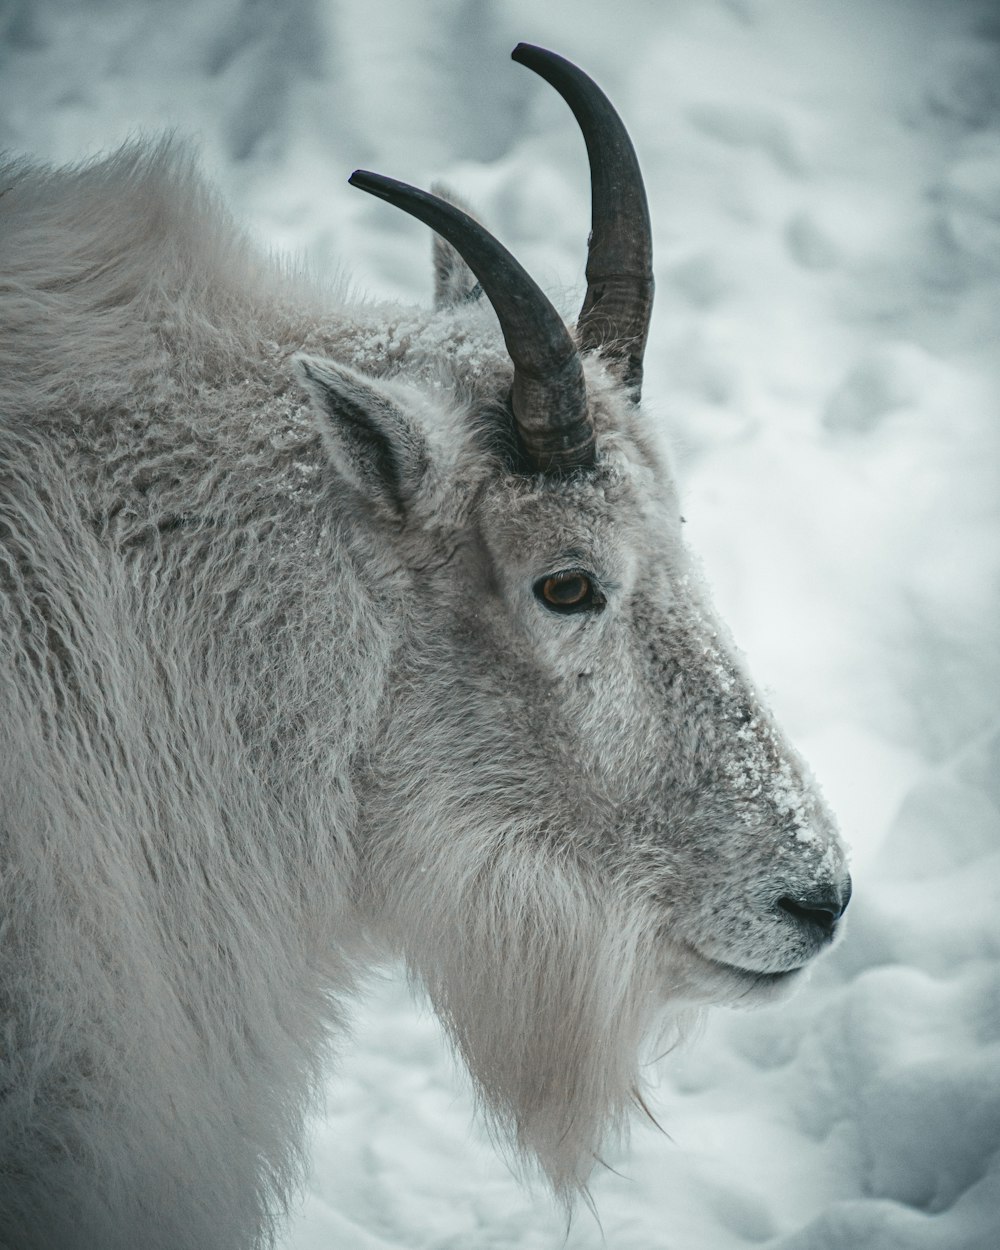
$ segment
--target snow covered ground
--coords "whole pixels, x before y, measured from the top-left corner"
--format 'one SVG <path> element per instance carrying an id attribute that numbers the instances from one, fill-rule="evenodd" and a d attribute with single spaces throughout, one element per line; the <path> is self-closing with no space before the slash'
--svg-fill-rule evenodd
<path id="1" fill-rule="evenodd" d="M 582 64 L 607 88 L 632 129 L 651 193 L 659 296 L 647 361 L 646 396 L 674 442 L 689 532 L 751 666 L 819 776 L 853 846 L 856 889 L 847 938 L 791 1003 L 750 1014 L 714 1012 L 701 1038 L 657 1064 L 655 1112 L 669 1137 L 644 1124 L 592 1183 L 601 1226 L 583 1209 L 568 1232 L 547 1196 L 518 1186 L 475 1123 L 467 1087 L 433 1023 L 392 974 L 371 993 L 315 1131 L 315 1175 L 289 1228 L 285 1249 L 723 1250 L 752 1245 L 784 1250 L 995 1250 L 1000 1244 L 1000 157 L 1000 10 L 994 0 L 434 0 L 89 0 L 9 0 L 0 7 L 0 145 L 63 162 L 115 145 L 132 132 L 173 126 L 198 138 L 209 175 L 266 242 L 305 252 L 320 271 L 347 270 L 359 289 L 412 300 L 429 298 L 429 244 L 420 226 L 346 187 L 346 174 L 360 164 L 424 186 L 440 176 L 465 193 L 539 280 L 571 310 L 579 298 L 589 207 L 584 150 L 565 105 L 507 55 L 518 39 L 550 46 Z"/>

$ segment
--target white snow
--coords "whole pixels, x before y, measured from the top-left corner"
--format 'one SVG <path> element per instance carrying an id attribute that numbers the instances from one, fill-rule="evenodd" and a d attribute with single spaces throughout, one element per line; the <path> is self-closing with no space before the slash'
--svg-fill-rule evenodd
<path id="1" fill-rule="evenodd" d="M 170 125 L 199 138 L 209 175 L 268 244 L 305 251 L 320 271 L 347 270 L 360 290 L 412 300 L 429 299 L 429 239 L 420 226 L 346 187 L 349 171 L 361 165 L 425 186 L 438 177 L 461 190 L 567 310 L 579 299 L 589 207 L 583 146 L 563 102 L 507 55 L 520 39 L 552 47 L 582 64 L 606 87 L 632 129 L 651 193 L 659 295 L 647 363 L 648 406 L 674 443 L 690 540 L 703 558 L 721 609 L 777 712 L 815 770 L 854 845 L 855 895 L 846 939 L 792 1002 L 750 1014 L 716 1011 L 699 1039 L 657 1063 L 655 1114 L 670 1136 L 638 1122 L 630 1150 L 612 1154 L 591 1187 L 602 1226 L 583 1208 L 568 1233 L 547 1195 L 518 1186 L 476 1124 L 466 1082 L 448 1055 L 436 1026 L 391 974 L 359 1009 L 357 1029 L 316 1126 L 313 1179 L 289 1227 L 284 1249 L 663 1250 L 994 1250 L 1000 1243 L 1000 351 L 1000 13 L 992 0 L 618 0 L 427 0 L 285 0 L 12 0 L 0 14 L 0 146 L 63 162 Z"/>

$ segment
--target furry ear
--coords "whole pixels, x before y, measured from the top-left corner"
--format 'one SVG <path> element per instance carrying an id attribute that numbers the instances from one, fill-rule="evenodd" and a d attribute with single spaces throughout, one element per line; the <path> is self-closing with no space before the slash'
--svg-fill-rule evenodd
<path id="1" fill-rule="evenodd" d="M 479 299 L 483 293 L 479 282 L 455 248 L 435 232 L 433 236 L 433 259 L 435 286 L 434 295 L 434 309 L 443 309 Z M 443 184 L 433 183 L 431 189 L 433 193 L 478 220 L 477 216 L 462 199 Z"/>
<path id="2" fill-rule="evenodd" d="M 397 403 L 362 374 L 333 361 L 300 354 L 294 358 L 298 375 L 313 400 L 324 445 L 335 470 L 380 510 L 398 518 L 404 514 L 427 466 L 427 448 L 424 438 Z"/>

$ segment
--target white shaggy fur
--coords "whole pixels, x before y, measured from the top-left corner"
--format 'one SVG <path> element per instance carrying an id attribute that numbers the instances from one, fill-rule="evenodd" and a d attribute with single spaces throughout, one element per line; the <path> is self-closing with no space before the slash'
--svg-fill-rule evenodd
<path id="1" fill-rule="evenodd" d="M 437 310 L 338 306 L 251 249 L 173 145 L 133 146 L 98 164 L 54 172 L 16 163 L 0 171 L 0 1244 L 10 1250 L 214 1250 L 267 1245 L 300 1174 L 302 1122 L 360 969 L 389 952 L 403 955 L 470 1069 L 498 1138 L 541 1166 L 564 1198 L 582 1188 L 603 1138 L 622 1128 L 640 1089 L 639 1046 L 669 1007 L 771 996 L 825 941 L 775 902 L 844 888 L 843 850 L 801 765 L 754 694 L 687 561 L 669 474 L 636 413 L 595 359 L 586 364 L 600 451 L 594 471 L 565 479 L 518 475 L 504 457 L 510 365 L 490 309 L 449 298 L 470 288 L 459 273 L 439 273 Z M 589 569 L 608 597 L 604 612 L 556 616 L 531 593 L 538 578 L 570 566 Z"/>

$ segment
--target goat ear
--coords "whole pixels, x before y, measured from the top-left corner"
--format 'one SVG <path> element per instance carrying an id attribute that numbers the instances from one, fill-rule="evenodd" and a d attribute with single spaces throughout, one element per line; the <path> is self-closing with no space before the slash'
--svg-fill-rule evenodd
<path id="1" fill-rule="evenodd" d="M 482 288 L 472 271 L 452 245 L 435 233 L 433 237 L 433 260 L 435 285 L 434 296 L 434 309 L 442 309 L 477 300 L 483 295 Z M 476 215 L 463 200 L 442 183 L 434 183 L 431 188 L 433 193 L 478 220 Z"/>
<path id="2" fill-rule="evenodd" d="M 416 491 L 427 464 L 427 448 L 423 437 L 400 406 L 370 379 L 339 363 L 302 354 L 294 358 L 298 375 L 312 399 L 325 449 L 335 470 L 382 511 L 401 517 Z"/>

